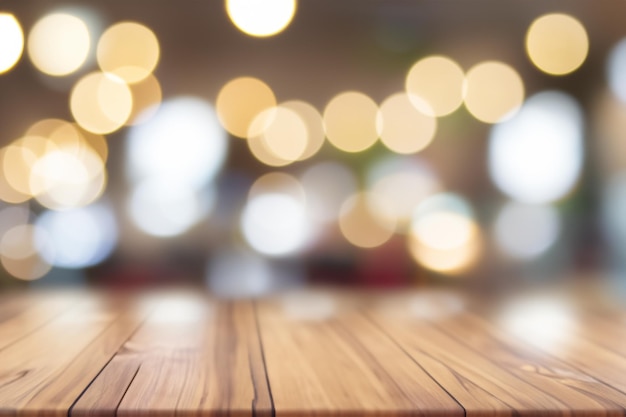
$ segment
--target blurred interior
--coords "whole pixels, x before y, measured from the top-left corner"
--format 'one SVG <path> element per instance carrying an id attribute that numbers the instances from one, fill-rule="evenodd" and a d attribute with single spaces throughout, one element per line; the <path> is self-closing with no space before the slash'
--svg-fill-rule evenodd
<path id="1" fill-rule="evenodd" d="M 626 92 L 626 3 L 612 0 L 541 1 L 361 0 L 100 1 L 4 0 L 0 6 L 0 289 L 64 285 L 130 288 L 158 285 L 199 284 L 224 297 L 256 296 L 284 289 L 318 284 L 374 288 L 443 285 L 493 289 L 527 283 L 610 277 L 619 287 L 626 264 Z"/>

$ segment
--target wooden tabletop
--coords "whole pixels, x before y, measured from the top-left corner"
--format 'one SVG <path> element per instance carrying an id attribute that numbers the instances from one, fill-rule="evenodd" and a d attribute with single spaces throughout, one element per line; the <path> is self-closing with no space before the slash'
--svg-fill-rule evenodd
<path id="1" fill-rule="evenodd" d="M 200 291 L 170 291 L 136 294 L 76 291 L 0 295 L 0 415 L 55 416 L 184 416 L 217 415 L 296 416 L 314 415 L 519 416 L 523 415 L 624 416 L 626 404 L 626 311 L 591 294 L 533 293 L 515 297 L 480 297 L 449 291 L 424 289 L 382 294 L 327 291 L 319 290 L 278 295 L 268 299 L 228 301 L 214 299 Z"/>

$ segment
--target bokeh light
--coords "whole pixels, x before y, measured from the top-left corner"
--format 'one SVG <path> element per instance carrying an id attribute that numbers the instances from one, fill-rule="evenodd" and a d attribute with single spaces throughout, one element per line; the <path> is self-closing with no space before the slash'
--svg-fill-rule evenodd
<path id="1" fill-rule="evenodd" d="M 87 205 L 93 202 L 101 196 L 107 184 L 107 175 L 102 158 L 92 150 L 86 150 L 79 155 L 61 150 L 54 150 L 45 154 L 34 163 L 29 177 L 29 185 L 32 195 L 45 207 L 55 210 L 63 210 Z"/>
<path id="2" fill-rule="evenodd" d="M 425 162 L 411 157 L 400 158 L 396 157 L 388 157 L 378 160 L 373 164 L 368 172 L 367 181 L 369 188 L 388 203 L 389 209 L 387 213 L 383 213 L 391 216 L 392 221 L 397 222 L 398 232 L 405 232 L 412 218 L 413 212 L 420 202 L 434 193 L 441 191 L 442 186 L 433 172 Z"/>
<path id="3" fill-rule="evenodd" d="M 247 145 L 252 156 L 260 162 L 271 167 L 280 167 L 288 165 L 294 162 L 294 160 L 280 158 L 271 150 L 265 141 L 262 134 L 260 134 L 270 122 L 274 113 L 274 109 L 272 108 L 261 112 L 252 122 L 250 126 L 250 132 L 256 132 L 256 134 L 251 134 L 247 140 Z"/>
<path id="4" fill-rule="evenodd" d="M 292 255 L 302 250 L 308 242 L 311 231 L 310 223 L 306 216 L 306 208 L 303 201 L 284 193 L 267 193 L 254 196 L 247 203 L 241 215 L 241 229 L 246 242 L 255 250 L 261 254 L 278 257 Z"/>
<path id="5" fill-rule="evenodd" d="M 553 75 L 563 75 L 571 73 L 580 67 L 586 59 L 589 48 L 589 40 L 584 26 L 575 18 L 566 14 L 555 13 L 539 16 L 530 26 L 526 35 L 526 51 L 533 64 L 543 72 Z"/>
<path id="6" fill-rule="evenodd" d="M 29 180 L 31 171 L 37 159 L 37 155 L 32 150 L 17 143 L 13 143 L 4 149 L 2 161 L 3 175 L 10 187 L 22 194 L 32 196 Z"/>
<path id="7" fill-rule="evenodd" d="M 341 206 L 348 197 L 356 192 L 357 188 L 357 180 L 353 172 L 346 166 L 336 162 L 327 161 L 315 164 L 305 170 L 300 177 L 302 185 L 304 189 L 310 218 L 317 223 L 326 224 L 334 221 L 338 218 Z"/>
<path id="8" fill-rule="evenodd" d="M 530 260 L 539 257 L 552 247 L 559 237 L 561 225 L 559 214 L 555 208 L 549 205 L 530 205 L 514 202 L 509 202 L 500 209 L 493 228 L 494 238 L 500 249 L 511 257 L 524 260 Z"/>
<path id="9" fill-rule="evenodd" d="M 240 77 L 230 81 L 222 87 L 218 94 L 216 102 L 216 109 L 221 124 L 228 132 L 235 136 L 242 138 L 246 138 L 251 134 L 255 136 L 260 132 L 250 132 L 250 126 L 255 117 L 264 110 L 271 108 L 276 106 L 276 99 L 274 94 L 270 87 L 261 80 L 251 77 Z"/>
<path id="10" fill-rule="evenodd" d="M 412 100 L 409 95 L 403 93 L 398 93 L 389 97 L 381 104 L 380 113 L 382 127 L 380 131 L 381 142 L 388 148 L 393 151 L 400 154 L 407 154 L 419 152 L 430 144 L 433 139 L 436 132 L 437 124 L 436 119 L 428 114 L 430 112 L 421 112 L 414 106 L 413 102 L 420 99 L 415 96 Z M 420 107 L 427 108 L 428 104 L 424 102 Z"/>
<path id="11" fill-rule="evenodd" d="M 17 191 L 7 179 L 7 171 L 11 177 L 14 164 L 14 162 L 11 162 L 7 165 L 5 165 L 5 158 L 8 150 L 10 156 L 11 152 L 8 147 L 0 148 L 0 168 L 1 172 L 0 179 L 0 199 L 5 202 L 15 204 L 24 202 L 28 200 L 32 197 L 29 193 Z M 21 154 L 18 160 L 21 161 Z"/>
<path id="12" fill-rule="evenodd" d="M 365 248 L 374 248 L 383 245 L 391 238 L 396 227 L 389 205 L 382 197 L 372 193 L 359 192 L 350 196 L 341 206 L 339 220 L 339 226 L 342 234 L 350 243 L 358 247 Z"/>
<path id="13" fill-rule="evenodd" d="M 472 115 L 479 120 L 486 123 L 497 123 L 511 117 L 519 108 L 522 104 L 524 99 L 524 84 L 518 73 L 509 65 L 495 61 L 487 61 L 476 65 L 467 72 L 465 83 L 465 106 Z"/>
<path id="14" fill-rule="evenodd" d="M 214 108 L 204 100 L 193 97 L 176 97 L 163 102 L 157 113 L 147 122 L 130 128 L 127 143 L 127 171 L 130 179 L 135 180 L 157 177 L 172 182 L 184 183 L 198 188 L 211 181 L 219 171 L 224 163 L 228 149 L 226 134 L 220 126 Z"/>
<path id="15" fill-rule="evenodd" d="M 75 120 L 81 127 L 88 131 L 99 134 L 107 134 L 119 129 L 124 125 L 130 116 L 133 104 L 131 91 L 126 83 L 114 75 L 96 72 L 87 75 L 79 80 L 72 90 L 70 97 L 70 109 Z"/>
<path id="16" fill-rule="evenodd" d="M 305 202 L 305 191 L 299 180 L 290 174 L 282 172 L 270 172 L 258 178 L 252 185 L 248 193 L 248 198 L 253 199 L 259 196 L 270 193 L 286 194 L 301 202 Z"/>
<path id="17" fill-rule="evenodd" d="M 243 32 L 249 35 L 257 37 L 266 37 L 278 34 L 286 28 L 293 18 L 296 11 L 296 0 L 226 0 L 226 8 L 228 15 L 235 26 Z"/>
<path id="18" fill-rule="evenodd" d="M 294 111 L 299 116 L 305 125 L 308 133 L 307 138 L 308 138 L 306 147 L 304 151 L 298 159 L 301 160 L 305 160 L 314 156 L 324 144 L 325 136 L 323 121 L 322 117 L 318 110 L 310 104 L 306 102 L 297 100 L 292 100 L 280 104 L 281 107 Z"/>
<path id="19" fill-rule="evenodd" d="M 607 76 L 610 89 L 622 103 L 626 103 L 626 38 L 624 38 L 613 47 L 609 55 L 606 68 L 607 68 Z"/>
<path id="20" fill-rule="evenodd" d="M 360 92 L 349 91 L 338 94 L 327 105 L 323 114 L 326 134 L 330 143 L 340 150 L 347 152 L 360 152 L 372 146 L 376 141 L 379 135 L 378 107 L 372 99 Z"/>
<path id="21" fill-rule="evenodd" d="M 52 252 L 44 250 L 39 253 L 50 264 L 59 267 L 75 269 L 89 267 L 100 263 L 110 255 L 115 247 L 117 240 L 117 225 L 111 209 L 103 205 L 92 205 L 86 207 L 64 211 L 47 211 L 41 214 L 36 221 L 36 225 L 47 233 L 36 236 L 45 236 L 46 241 L 39 243 L 41 247 L 46 248 L 46 242 L 54 248 Z"/>
<path id="22" fill-rule="evenodd" d="M 409 251 L 416 261 L 424 267 L 440 273 L 449 274 L 456 274 L 466 270 L 476 262 L 481 249 L 480 229 L 473 218 L 473 211 L 470 206 L 464 199 L 457 195 L 448 193 L 434 195 L 421 202 L 414 213 L 408 238 Z"/>
<path id="23" fill-rule="evenodd" d="M 34 225 L 26 224 L 17 225 L 5 232 L 0 241 L 0 261 L 5 270 L 14 277 L 20 279 L 29 281 L 38 279 L 42 277 L 50 271 L 51 265 L 39 255 L 39 251 L 44 250 L 52 252 L 54 249 L 46 239 L 46 235 L 44 231 Z"/>
<path id="24" fill-rule="evenodd" d="M 257 115 L 250 126 L 248 140 L 261 140 L 266 150 L 279 160 L 291 162 L 298 160 L 306 150 L 308 142 L 308 131 L 305 123 L 299 115 L 295 111 L 279 106 L 277 107 L 268 109 Z M 259 139 L 254 137 L 259 135 Z"/>
<path id="25" fill-rule="evenodd" d="M 511 333 L 516 337 L 524 342 L 558 355 L 562 354 L 568 343 L 574 338 L 577 331 L 576 315 L 572 306 L 564 299 L 554 296 L 543 295 L 538 297 L 537 295 L 510 301 L 499 315 L 499 321 L 502 328 Z"/>
<path id="26" fill-rule="evenodd" d="M 136 83 L 129 85 L 132 96 L 132 111 L 126 124 L 133 125 L 144 123 L 156 114 L 162 101 L 162 92 L 160 84 L 156 77 L 151 74 L 144 79 Z"/>
<path id="27" fill-rule="evenodd" d="M 430 56 L 420 60 L 413 65 L 407 74 L 405 86 L 408 94 L 415 102 L 416 107 L 427 114 L 433 116 L 444 116 L 450 114 L 460 107 L 463 102 L 463 92 L 464 72 L 456 62 L 446 56 Z M 420 100 L 424 101 L 428 104 L 426 108 Z"/>
<path id="28" fill-rule="evenodd" d="M 65 76 L 78 70 L 86 62 L 91 46 L 91 40 L 89 30 L 85 22 L 80 18 L 71 14 L 63 13 L 51 13 L 38 20 L 31 30 L 28 37 L 28 52 L 31 60 L 37 69 L 48 75 L 55 76 Z"/>
<path id="29" fill-rule="evenodd" d="M 0 12 L 0 74 L 7 72 L 18 62 L 22 54 L 24 45 L 24 35 L 20 24 L 13 14 L 4 12 Z"/>
<path id="30" fill-rule="evenodd" d="M 204 218 L 211 210 L 215 201 L 214 190 L 208 194 L 201 194 L 192 186 L 187 183 L 148 178 L 136 184 L 129 199 L 128 208 L 131 220 L 141 230 L 147 234 L 159 237 L 172 237 L 180 235 L 186 232 Z"/>
<path id="31" fill-rule="evenodd" d="M 582 111 L 576 101 L 565 93 L 549 91 L 536 94 L 528 99 L 522 109 L 514 118 L 494 127 L 491 132 L 489 146 L 489 168 L 491 176 L 497 187 L 512 198 L 524 203 L 537 204 L 546 203 L 560 199 L 574 187 L 582 170 L 584 152 Z"/>
<path id="32" fill-rule="evenodd" d="M 97 57 L 98 63 L 103 72 L 114 74 L 127 83 L 135 83 L 144 79 L 152 73 L 158 64 L 160 53 L 159 41 L 153 31 L 140 23 L 132 22 L 120 22 L 108 28 L 101 36 L 97 46 Z"/>

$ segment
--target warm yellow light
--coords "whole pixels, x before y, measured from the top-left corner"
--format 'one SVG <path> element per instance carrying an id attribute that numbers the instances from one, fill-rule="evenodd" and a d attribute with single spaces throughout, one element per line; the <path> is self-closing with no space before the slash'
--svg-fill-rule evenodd
<path id="1" fill-rule="evenodd" d="M 24 44 L 24 38 L 21 26 L 15 16 L 9 13 L 0 13 L 0 74 L 7 72 L 16 64 L 22 55 Z"/>
<path id="2" fill-rule="evenodd" d="M 436 131 L 437 125 L 435 118 L 422 112 L 418 111 L 407 94 L 403 93 L 397 93 L 386 99 L 382 104 L 380 110 L 381 124 L 382 128 L 380 134 L 382 143 L 395 153 L 405 154 L 409 154 L 418 152 L 430 144 L 434 137 Z M 428 106 L 424 102 L 423 106 Z"/>
<path id="3" fill-rule="evenodd" d="M 34 136 L 49 137 L 55 130 L 64 126 L 70 122 L 68 122 L 61 119 L 56 119 L 51 118 L 40 120 L 32 124 L 27 130 L 23 136 Z"/>
<path id="4" fill-rule="evenodd" d="M 38 248 L 42 243 L 43 231 L 32 225 L 17 225 L 6 232 L 0 241 L 0 260 L 5 270 L 10 274 L 16 278 L 24 280 L 34 280 L 40 278 L 50 271 L 51 267 L 38 253 Z"/>
<path id="5" fill-rule="evenodd" d="M 285 166 L 295 161 L 292 159 L 287 159 L 279 157 L 269 146 L 262 133 L 269 127 L 276 113 L 276 108 L 272 107 L 261 112 L 255 117 L 249 127 L 249 134 L 247 142 L 251 154 L 259 161 L 268 166 L 276 167 Z"/>
<path id="6" fill-rule="evenodd" d="M 252 122 L 258 114 L 267 109 L 276 106 L 276 99 L 270 87 L 260 80 L 250 77 L 241 77 L 232 80 L 222 87 L 217 97 L 216 104 L 216 110 L 221 124 L 227 131 L 237 137 L 244 138 L 249 136 L 249 129 Z"/>
<path id="7" fill-rule="evenodd" d="M 467 109 L 475 118 L 486 123 L 497 123 L 511 117 L 519 108 L 522 104 L 524 99 L 524 86 L 521 77 L 511 66 L 500 62 L 488 61 L 476 65 L 468 71 L 465 83 L 465 104 Z"/>
<path id="8" fill-rule="evenodd" d="M 43 119 L 36 122 L 29 127 L 20 141 L 24 144 L 29 143 L 28 147 L 39 157 L 45 153 L 54 150 L 62 150 L 80 156 L 82 152 L 89 151 L 95 151 L 105 163 L 108 156 L 108 145 L 104 136 L 86 131 L 78 125 L 61 119 Z M 32 147 L 36 145 L 32 142 L 37 139 L 44 138 L 47 140 L 38 144 L 43 147 L 41 150 L 37 151 Z"/>
<path id="9" fill-rule="evenodd" d="M 342 93 L 334 97 L 327 105 L 324 112 L 324 120 L 326 135 L 328 139 L 335 147 L 346 152 L 360 152 L 372 146 L 376 141 L 379 135 L 378 108 L 375 102 L 365 94 L 351 91 Z"/>
<path id="10" fill-rule="evenodd" d="M 452 275 L 457 274 L 467 270 L 475 264 L 481 252 L 482 244 L 477 234 L 472 239 L 463 245 L 449 249 L 439 249 L 427 246 L 422 243 L 411 234 L 408 236 L 409 242 L 409 251 L 414 260 L 429 270 Z"/>
<path id="11" fill-rule="evenodd" d="M 39 203 L 48 208 L 55 210 L 60 210 L 77 207 L 84 206 L 96 200 L 102 193 L 106 184 L 106 173 L 103 162 L 93 150 L 86 150 L 80 155 L 58 150 L 46 154 L 35 163 L 30 174 L 30 189 Z"/>
<path id="12" fill-rule="evenodd" d="M 308 137 L 306 149 L 298 159 L 301 160 L 305 160 L 315 155 L 320 149 L 324 143 L 325 137 L 323 122 L 321 114 L 317 110 L 317 109 L 307 102 L 294 100 L 282 103 L 280 106 L 291 110 L 297 113 L 305 124 L 308 132 Z"/>
<path id="13" fill-rule="evenodd" d="M 132 95 L 128 85 L 115 75 L 96 72 L 85 76 L 74 86 L 70 98 L 70 108 L 73 116 L 79 125 L 86 130 L 94 133 L 103 134 L 111 133 L 124 125 L 130 116 L 132 109 Z"/>
<path id="14" fill-rule="evenodd" d="M 30 149 L 18 142 L 10 145 L 4 149 L 2 164 L 2 173 L 8 184 L 16 191 L 21 194 L 32 196 L 29 184 L 29 178 L 30 172 L 37 159 L 37 155 Z"/>
<path id="15" fill-rule="evenodd" d="M 127 123 L 129 125 L 135 125 L 143 123 L 150 119 L 157 111 L 162 100 L 162 92 L 160 84 L 155 76 L 151 74 L 139 82 L 129 85 L 132 94 L 133 102 L 133 106 L 131 114 Z"/>
<path id="16" fill-rule="evenodd" d="M 385 214 L 390 211 L 383 201 L 377 195 L 370 193 L 358 193 L 348 198 L 343 204 L 340 211 L 339 222 L 340 229 L 345 238 L 351 243 L 356 246 L 366 248 L 372 248 L 380 246 L 389 240 L 393 234 L 396 225 L 391 216 Z"/>
<path id="17" fill-rule="evenodd" d="M 267 150 L 279 159 L 292 162 L 298 160 L 307 148 L 308 138 L 308 132 L 305 123 L 297 113 L 284 107 L 279 106 L 266 110 L 260 114 L 259 128 L 257 130 L 257 122 L 253 122 L 251 126 L 251 136 L 247 139 L 249 140 L 258 133 Z"/>
<path id="18" fill-rule="evenodd" d="M 449 250 L 466 244 L 473 236 L 476 231 L 472 220 L 464 216 L 451 212 L 442 211 L 433 213 L 418 220 L 414 225 L 412 231 L 418 241 L 423 244 L 434 249 L 443 250 Z"/>
<path id="19" fill-rule="evenodd" d="M 154 32 L 144 25 L 134 22 L 122 22 L 109 27 L 100 38 L 97 48 L 97 58 L 99 66 L 105 72 L 113 73 L 128 83 L 134 83 L 142 80 L 152 73 L 156 67 L 160 56 L 160 48 L 158 40 Z"/>
<path id="20" fill-rule="evenodd" d="M 90 152 L 92 151 L 96 153 L 105 164 L 108 157 L 109 148 L 108 150 L 108 143 L 106 139 L 103 135 L 93 133 L 85 130 L 76 124 L 71 124 L 78 132 L 83 139 L 82 144 L 80 150 L 79 157 L 83 157 L 84 152 Z"/>
<path id="21" fill-rule="evenodd" d="M 284 30 L 289 24 L 293 18 L 296 10 L 296 0 L 226 0 L 226 10 L 231 20 L 236 27 L 243 32 L 249 35 L 259 37 L 265 37 L 274 35 Z"/>
<path id="22" fill-rule="evenodd" d="M 463 103 L 463 91 L 464 73 L 460 66 L 454 61 L 449 58 L 442 56 L 429 56 L 415 63 L 408 72 L 405 85 L 407 92 L 417 98 L 426 101 L 429 105 L 433 116 L 444 116 L 453 112 Z M 419 101 L 415 103 L 418 109 L 423 111 L 423 107 Z"/>
<path id="23" fill-rule="evenodd" d="M 84 21 L 74 15 L 63 13 L 56 13 L 47 15 L 38 21 L 29 33 L 28 42 L 28 52 L 31 60 L 37 69 L 46 74 L 54 76 L 63 76 L 75 72 L 84 64 L 88 56 L 91 44 L 89 31 Z"/>
<path id="24" fill-rule="evenodd" d="M 586 59 L 589 48 L 589 40 L 584 26 L 575 18 L 565 14 L 556 13 L 544 15 L 538 18 L 532 23 L 527 32 L 526 39 L 526 51 L 533 64 L 543 72 L 554 75 L 563 75 L 571 73 L 580 67 Z"/>
<path id="25" fill-rule="evenodd" d="M 9 184 L 4 175 L 0 175 L 0 200 L 9 203 L 14 204 L 18 204 L 29 200 L 31 197 L 30 195 L 22 193 L 16 190 Z M 2 158 L 4 154 L 4 149 L 0 149 L 0 158 Z"/>

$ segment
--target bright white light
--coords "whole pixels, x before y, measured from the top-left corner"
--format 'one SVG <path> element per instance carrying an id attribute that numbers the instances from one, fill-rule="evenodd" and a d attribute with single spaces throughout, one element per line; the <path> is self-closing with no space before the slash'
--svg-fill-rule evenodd
<path id="1" fill-rule="evenodd" d="M 14 66 L 20 58 L 23 52 L 24 40 L 22 29 L 19 22 L 12 14 L 6 13 L 0 13 L 0 74 L 4 73 Z"/>
<path id="2" fill-rule="evenodd" d="M 189 97 L 181 97 L 164 102 L 153 117 L 146 123 L 132 127 L 129 132 L 128 149 L 127 155 L 128 171 L 132 180 L 137 180 L 148 177 L 157 177 L 184 184 L 188 184 L 198 188 L 212 180 L 223 164 L 227 153 L 227 141 L 226 134 L 220 125 L 213 107 L 201 99 Z"/>
<path id="3" fill-rule="evenodd" d="M 293 254 L 302 249 L 308 239 L 310 231 L 308 220 L 305 215 L 305 207 L 301 202 L 290 196 L 284 194 L 269 193 L 253 197 L 246 206 L 241 216 L 241 225 L 244 237 L 250 246 L 257 251 L 264 254 L 274 256 L 281 256 Z"/>
<path id="4" fill-rule="evenodd" d="M 523 341 L 555 353 L 563 349 L 572 335 L 576 326 L 575 315 L 570 306 L 563 300 L 546 296 L 521 300 L 509 304 L 499 319 L 504 328 Z"/>
<path id="5" fill-rule="evenodd" d="M 292 21 L 296 8 L 296 0 L 227 0 L 226 4 L 227 12 L 235 26 L 245 33 L 252 36 L 263 37 L 274 35 L 282 31 Z"/>
<path id="6" fill-rule="evenodd" d="M 129 202 L 129 210 L 132 221 L 143 231 L 151 235 L 162 237 L 169 237 L 179 235 L 185 232 L 202 219 L 207 213 L 213 204 L 215 195 L 210 194 L 204 202 L 201 198 L 199 192 L 189 185 L 168 181 L 161 181 L 157 179 L 151 179 L 139 183 L 134 189 Z"/>
<path id="7" fill-rule="evenodd" d="M 93 205 L 85 207 L 66 211 L 46 211 L 38 218 L 36 225 L 46 232 L 48 240 L 54 248 L 54 254 L 43 250 L 41 254 L 46 261 L 55 266 L 67 268 L 82 268 L 92 266 L 101 262 L 111 254 L 117 242 L 117 226 L 111 210 L 101 205 Z"/>
<path id="8" fill-rule="evenodd" d="M 337 219 L 342 204 L 348 197 L 356 192 L 357 188 L 357 181 L 352 171 L 345 166 L 335 162 L 321 162 L 310 167 L 301 175 L 301 182 L 305 192 L 307 204 L 307 208 L 312 219 L 320 223 L 328 223 Z"/>
<path id="9" fill-rule="evenodd" d="M 489 168 L 493 181 L 506 194 L 518 201 L 533 204 L 542 204 L 560 199 L 573 188 L 581 172 L 583 161 L 583 131 L 582 112 L 577 102 L 571 97 L 563 93 L 551 91 L 539 93 L 528 99 L 520 111 L 512 119 L 494 126 L 491 132 L 489 146 Z"/>
<path id="10" fill-rule="evenodd" d="M 529 205 L 513 202 L 509 202 L 500 210 L 494 226 L 495 239 L 501 249 L 511 256 L 520 259 L 533 259 L 545 253 L 556 241 L 560 232 L 560 216 L 554 207 L 547 205 Z"/>
<path id="11" fill-rule="evenodd" d="M 607 64 L 607 72 L 608 82 L 612 92 L 623 102 L 626 103 L 626 38 L 624 38 L 614 46 L 609 56 Z"/>

